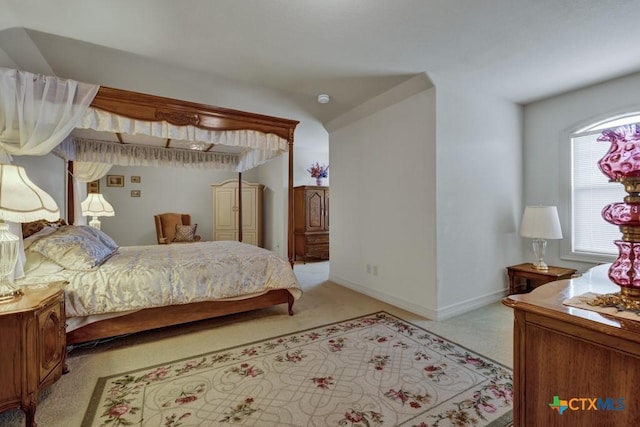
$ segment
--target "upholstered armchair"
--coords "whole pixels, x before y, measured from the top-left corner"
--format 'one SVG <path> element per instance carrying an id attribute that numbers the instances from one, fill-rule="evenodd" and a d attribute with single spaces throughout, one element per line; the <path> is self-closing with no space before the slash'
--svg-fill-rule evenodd
<path id="1" fill-rule="evenodd" d="M 158 244 L 184 243 L 193 242 L 201 241 L 201 236 L 195 234 L 197 226 L 197 224 L 191 225 L 191 218 L 189 214 L 171 213 L 165 213 L 154 215 L 155 224 Z"/>

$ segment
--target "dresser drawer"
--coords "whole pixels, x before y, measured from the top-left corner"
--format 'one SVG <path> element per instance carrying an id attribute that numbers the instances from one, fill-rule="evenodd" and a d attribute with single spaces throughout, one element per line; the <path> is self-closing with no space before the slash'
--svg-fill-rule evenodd
<path id="1" fill-rule="evenodd" d="M 329 240 L 329 235 L 327 234 L 322 234 L 320 235 L 307 235 L 306 238 L 307 244 L 311 245 L 312 244 L 327 244 L 328 246 Z"/>
<path id="2" fill-rule="evenodd" d="M 329 243 L 325 244 L 321 244 L 307 245 L 305 257 L 312 258 L 329 259 Z"/>

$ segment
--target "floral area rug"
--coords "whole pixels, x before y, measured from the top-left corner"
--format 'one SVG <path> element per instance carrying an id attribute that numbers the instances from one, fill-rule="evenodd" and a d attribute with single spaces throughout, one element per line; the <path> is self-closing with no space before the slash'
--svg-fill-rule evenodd
<path id="1" fill-rule="evenodd" d="M 434 334 L 384 312 L 374 314 L 229 349 L 99 379 L 82 426 L 214 426 L 235 425 L 258 426 L 431 426 L 511 426 L 513 391 L 512 370 Z"/>

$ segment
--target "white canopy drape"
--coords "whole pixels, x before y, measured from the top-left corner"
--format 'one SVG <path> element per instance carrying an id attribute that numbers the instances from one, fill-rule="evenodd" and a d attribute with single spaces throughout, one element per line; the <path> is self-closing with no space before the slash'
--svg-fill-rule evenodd
<path id="1" fill-rule="evenodd" d="M 141 144 L 120 144 L 83 138 L 68 138 L 60 148 L 68 159 L 89 162 L 100 162 L 123 166 L 146 166 L 208 168 L 227 171 L 242 172 L 262 164 L 288 151 L 288 141 L 275 134 L 269 134 L 247 129 L 235 130 L 209 130 L 190 125 L 174 125 L 166 121 L 143 121 L 122 116 L 98 109 L 90 107 L 75 125 L 79 129 L 88 129 L 125 135 L 142 135 L 166 140 L 183 141 L 229 147 L 225 152 L 210 152 L 195 150 L 166 148 L 162 146 L 152 146 Z"/>
<path id="2" fill-rule="evenodd" d="M 11 163 L 11 155 L 46 155 L 70 134 L 79 118 L 83 115 L 98 91 L 99 86 L 11 69 L 0 68 L 0 163 Z M 14 278 L 22 277 L 25 260 L 20 224 L 11 224 L 10 229 L 20 237 L 20 256 L 14 272 Z"/>
<path id="3" fill-rule="evenodd" d="M 99 86 L 11 69 L 0 68 L 0 140 L 0 161 L 9 161 L 12 155 L 45 155 L 67 137 L 85 112 L 98 91 Z"/>

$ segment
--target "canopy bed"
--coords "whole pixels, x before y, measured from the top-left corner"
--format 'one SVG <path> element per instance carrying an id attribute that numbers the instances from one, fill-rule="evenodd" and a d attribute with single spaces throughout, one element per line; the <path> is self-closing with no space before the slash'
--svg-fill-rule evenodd
<path id="1" fill-rule="evenodd" d="M 294 280 L 292 269 L 294 256 L 293 227 L 293 137 L 297 121 L 106 87 L 91 87 L 81 96 L 75 92 L 75 86 L 66 89 L 72 99 L 84 97 L 86 105 L 69 118 L 66 127 L 56 123 L 57 134 L 48 139 L 57 139 L 57 144 L 40 145 L 39 151 L 28 150 L 30 144 L 21 137 L 10 141 L 0 123 L 0 162 L 4 153 L 19 155 L 45 154 L 51 151 L 67 160 L 69 176 L 80 177 L 80 169 L 101 169 L 102 177 L 111 165 L 144 165 L 197 167 L 214 168 L 237 172 L 240 186 L 242 172 L 266 162 L 281 154 L 288 152 L 288 267 Z M 235 313 L 286 303 L 291 315 L 293 302 L 301 293 L 289 283 L 276 288 L 260 291 L 252 290 L 246 297 L 205 300 L 198 299 L 176 304 L 154 304 L 150 307 L 136 307 L 117 316 L 78 326 L 67 332 L 68 344 L 76 343 Z M 66 80 L 0 68 L 0 83 L 12 83 L 19 88 L 21 80 L 39 82 L 46 86 L 52 79 L 61 84 L 92 86 Z M 74 180 L 67 179 L 67 222 L 74 224 Z M 217 242 L 200 242 L 190 245 L 162 245 L 164 251 L 192 250 L 206 252 L 202 245 Z M 130 248 L 119 248 L 110 255 L 114 258 L 105 260 L 103 267 L 121 259 Z M 4 124 L 12 122 L 13 107 L 7 108 L 5 99 Z M 51 97 L 45 93 L 39 103 L 47 104 Z M 75 303 L 67 295 L 67 303 L 72 310 Z M 90 268 L 101 268 L 98 262 Z M 14 135 L 22 131 L 13 129 Z"/>
<path id="2" fill-rule="evenodd" d="M 25 276 L 17 281 L 22 286 L 40 286 L 44 283 L 64 282 L 68 343 L 75 343 L 195 320 L 259 308 L 274 304 L 287 303 L 291 315 L 293 301 L 301 295 L 300 287 L 288 262 L 273 252 L 256 246 L 234 241 L 196 242 L 185 245 L 118 246 L 109 236 L 94 227 L 65 225 L 42 221 L 24 225 L 24 243 L 26 255 Z"/>

